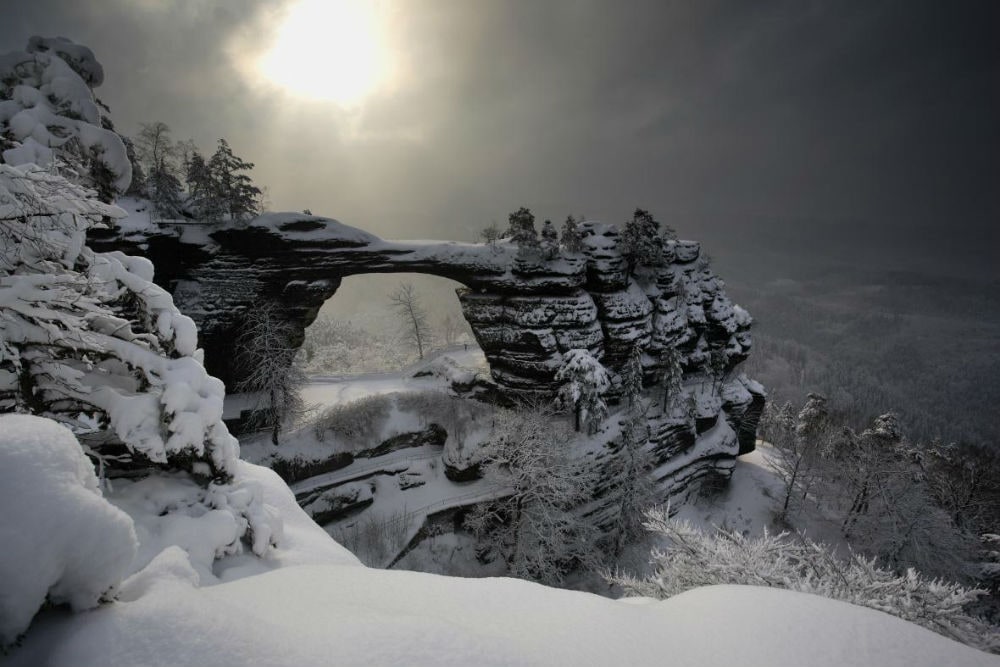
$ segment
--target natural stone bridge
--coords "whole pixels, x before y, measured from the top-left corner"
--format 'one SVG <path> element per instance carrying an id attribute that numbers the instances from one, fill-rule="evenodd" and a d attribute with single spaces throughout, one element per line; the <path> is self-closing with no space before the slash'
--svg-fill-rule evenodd
<path id="1" fill-rule="evenodd" d="M 163 225 L 148 231 L 92 240 L 94 247 L 119 249 L 149 257 L 156 267 L 156 281 L 173 292 L 178 306 L 198 323 L 207 369 L 231 386 L 239 380 L 232 363 L 232 346 L 247 311 L 269 301 L 295 329 L 298 346 L 323 303 L 336 292 L 345 276 L 370 273 L 417 272 L 449 278 L 466 286 L 458 294 L 462 310 L 487 358 L 493 378 L 502 394 L 551 396 L 556 388 L 554 376 L 567 350 L 586 347 L 612 371 L 619 372 L 634 345 L 641 347 L 647 385 L 657 382 L 663 349 L 677 349 L 692 398 L 688 416 L 655 415 L 650 424 L 663 462 L 686 450 L 724 414 L 740 442 L 724 446 L 717 454 L 731 463 L 732 454 L 752 450 L 763 394 L 758 384 L 730 374 L 749 352 L 751 317 L 726 297 L 722 283 L 700 257 L 700 245 L 692 241 L 667 242 L 665 265 L 653 269 L 642 267 L 631 278 L 618 247 L 618 227 L 597 223 L 581 223 L 583 251 L 547 258 L 504 241 L 490 245 L 447 242 L 391 242 L 330 219 L 300 214 L 267 214 L 243 226 Z"/>

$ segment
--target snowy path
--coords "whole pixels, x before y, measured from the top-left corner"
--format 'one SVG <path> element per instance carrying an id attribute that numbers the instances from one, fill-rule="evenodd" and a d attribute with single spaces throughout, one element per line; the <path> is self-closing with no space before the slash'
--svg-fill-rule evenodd
<path id="1" fill-rule="evenodd" d="M 356 459 L 354 463 L 342 469 L 308 478 L 290 486 L 297 499 L 311 493 L 367 476 L 378 471 L 400 472 L 406 469 L 411 462 L 441 457 L 441 448 L 430 445 L 426 445 L 421 447 L 404 449 L 380 457 L 372 458 Z M 393 470 L 392 468 L 401 464 L 407 464 L 402 468 Z"/>

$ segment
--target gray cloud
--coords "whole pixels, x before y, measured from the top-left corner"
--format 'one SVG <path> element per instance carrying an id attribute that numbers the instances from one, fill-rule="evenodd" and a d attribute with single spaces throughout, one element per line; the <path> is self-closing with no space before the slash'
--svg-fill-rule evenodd
<path id="1" fill-rule="evenodd" d="M 62 34 L 92 47 L 107 69 L 107 84 L 99 91 L 126 132 L 157 118 L 209 148 L 220 135 L 258 165 L 256 173 L 282 208 L 310 208 L 386 235 L 471 237 L 478 228 L 523 204 L 550 218 L 576 212 L 616 222 L 641 205 L 695 237 L 736 230 L 749 237 L 778 236 L 807 247 L 804 230 L 877 238 L 905 253 L 933 230 L 1000 246 L 1000 126 L 1000 11 L 994 2 L 929 3 L 888 0 L 865 2 L 611 2 L 566 0 L 528 3 L 415 0 L 393 4 L 393 44 L 409 74 L 392 92 L 371 98 L 360 115 L 259 92 L 234 70 L 229 51 L 236 42 L 249 51 L 265 40 L 279 2 L 131 2 L 116 0 L 97 2 L 4 0 L 0 49 L 21 48 L 30 34 Z"/>

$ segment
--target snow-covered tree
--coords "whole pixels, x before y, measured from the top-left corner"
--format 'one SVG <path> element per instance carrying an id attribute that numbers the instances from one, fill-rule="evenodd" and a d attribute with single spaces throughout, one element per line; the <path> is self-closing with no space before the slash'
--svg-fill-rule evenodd
<path id="1" fill-rule="evenodd" d="M 984 650 L 1000 652 L 1000 630 L 966 611 L 967 605 L 983 595 L 983 591 L 940 580 L 932 580 L 912 569 L 899 573 L 880 567 L 875 560 L 854 553 L 841 561 L 830 548 L 801 536 L 764 534 L 760 537 L 748 537 L 736 531 L 717 530 L 708 535 L 685 521 L 671 519 L 664 509 L 649 511 L 646 527 L 662 538 L 662 544 L 651 552 L 652 573 L 640 578 L 623 575 L 609 575 L 609 580 L 625 589 L 627 594 L 659 598 L 666 598 L 697 587 L 725 584 L 777 587 L 818 595 L 876 609 L 922 626 L 940 634 Z"/>
<path id="2" fill-rule="evenodd" d="M 152 266 L 146 259 L 116 253 L 96 254 L 84 245 L 86 230 L 106 217 L 122 217 L 122 210 L 100 203 L 87 191 L 50 172 L 0 165 L 0 234 L 2 239 L 0 301 L 0 346 L 3 381 L 0 385 L 0 410 L 37 413 L 79 427 L 96 420 L 107 425 L 135 456 L 158 464 L 174 459 L 184 467 L 208 478 L 229 480 L 235 465 L 237 445 L 221 423 L 222 383 L 207 375 L 196 357 L 197 333 L 192 321 L 177 311 L 169 294 L 151 282 Z"/>
<path id="3" fill-rule="evenodd" d="M 633 345 L 628 358 L 620 374 L 623 391 L 629 407 L 634 407 L 637 403 L 641 395 L 643 387 L 643 377 L 642 354 L 641 348 L 637 345 Z"/>
<path id="4" fill-rule="evenodd" d="M 225 139 L 219 139 L 217 149 L 210 159 L 208 165 L 214 186 L 214 193 L 222 209 L 232 221 L 244 220 L 259 213 L 261 192 L 246 172 L 253 169 L 254 165 L 235 155 Z"/>
<path id="5" fill-rule="evenodd" d="M 298 365 L 293 362 L 298 348 L 292 343 L 294 331 L 288 323 L 280 318 L 274 306 L 267 304 L 247 310 L 242 328 L 234 346 L 236 363 L 243 378 L 235 390 L 256 396 L 250 427 L 270 426 L 272 433 L 271 438 L 273 445 L 278 446 L 282 427 L 285 422 L 301 413 L 304 405 L 299 392 L 306 378 Z"/>
<path id="6" fill-rule="evenodd" d="M 545 258 L 552 259 L 557 255 L 559 248 L 559 243 L 558 232 L 550 220 L 545 220 L 540 233 L 540 248 Z"/>
<path id="7" fill-rule="evenodd" d="M 568 215 L 563 225 L 561 235 L 561 246 L 564 252 L 572 254 L 581 252 L 583 249 L 582 235 L 579 228 L 579 222 L 582 221 L 577 219 L 572 215 Z"/>
<path id="8" fill-rule="evenodd" d="M 839 512 L 845 536 L 857 550 L 879 558 L 899 571 L 911 566 L 931 574 L 951 575 L 962 570 L 970 553 L 972 536 L 965 533 L 956 526 L 947 512 L 935 503 L 932 490 L 920 465 L 920 454 L 904 439 L 898 419 L 891 413 L 876 418 L 870 427 L 858 435 L 847 431 L 838 444 L 836 462 L 827 489 L 834 489 L 842 502 L 836 503 L 836 496 L 824 502 Z"/>
<path id="9" fill-rule="evenodd" d="M 817 425 L 810 425 L 808 418 L 811 413 L 807 411 L 800 412 L 800 416 L 805 415 L 806 421 L 797 421 L 790 403 L 786 403 L 778 409 L 768 406 L 765 424 L 766 437 L 774 448 L 774 455 L 768 459 L 768 463 L 783 483 L 781 506 L 778 518 L 781 522 L 787 520 L 790 513 L 794 512 L 805 499 L 812 484 L 818 474 L 824 444 Z"/>
<path id="10" fill-rule="evenodd" d="M 189 511 L 203 514 L 215 509 L 232 527 L 225 543 L 212 545 L 216 556 L 238 552 L 246 542 L 255 554 L 263 554 L 278 538 L 282 525 L 274 509 L 265 505 L 254 486 L 239 478 L 238 445 L 222 421 L 224 385 L 204 371 L 194 321 L 178 312 L 169 293 L 153 283 L 153 265 L 146 259 L 115 252 L 98 254 L 86 245 L 87 230 L 126 215 L 124 211 L 101 201 L 84 184 L 92 184 L 87 155 L 67 144 L 88 149 L 99 145 L 108 168 L 116 175 L 115 192 L 128 191 L 131 170 L 124 142 L 109 130 L 89 87 L 99 83 L 103 73 L 89 50 L 64 40 L 31 39 L 40 52 L 0 55 L 0 96 L 15 95 L 16 105 L 0 101 L 0 133 L 14 136 L 15 147 L 4 151 L 0 172 L 0 412 L 29 413 L 60 422 L 77 434 L 85 451 L 105 479 L 122 473 L 155 475 L 166 469 L 174 480 L 184 477 L 200 491 Z M 27 135 L 10 131 L 6 122 L 43 117 L 48 128 Z"/>
<path id="11" fill-rule="evenodd" d="M 495 248 L 497 242 L 503 235 L 501 231 L 498 227 L 495 221 L 479 232 L 483 239 L 491 248 Z"/>
<path id="12" fill-rule="evenodd" d="M 551 584 L 558 583 L 567 572 L 576 567 L 592 564 L 594 529 L 571 511 L 591 496 L 593 477 L 570 457 L 566 444 L 572 437 L 549 409 L 539 406 L 525 406 L 517 410 L 500 410 L 496 415 L 493 432 L 484 450 L 483 475 L 503 497 L 480 505 L 467 518 L 466 525 L 477 537 L 483 557 L 499 556 L 505 559 L 511 576 L 532 579 Z"/>
<path id="13" fill-rule="evenodd" d="M 975 534 L 991 533 L 1000 523 L 1000 455 L 985 447 L 966 444 L 950 444 L 932 443 L 922 454 L 918 461 L 925 473 L 928 484 L 937 505 L 949 513 L 956 525 Z"/>
<path id="14" fill-rule="evenodd" d="M 619 554 L 627 543 L 638 538 L 643 533 L 645 512 L 659 501 L 649 472 L 653 465 L 653 459 L 647 447 L 649 439 L 649 422 L 646 406 L 639 400 L 627 409 L 621 423 L 621 434 L 601 473 L 603 484 L 608 485 L 618 517 L 604 538 L 611 556 Z"/>
<path id="15" fill-rule="evenodd" d="M 131 181 L 131 165 L 122 139 L 111 129 L 92 90 L 103 82 L 103 70 L 90 49 L 63 38 L 31 37 L 26 51 L 16 51 L 0 55 L 0 134 L 2 147 L 0 162 L 15 166 L 36 165 L 43 168 L 59 168 L 62 174 L 88 187 L 98 189 L 106 203 L 115 194 L 125 192 Z"/>
<path id="16" fill-rule="evenodd" d="M 145 166 L 146 174 L 146 193 L 158 215 L 164 218 L 173 218 L 179 215 L 181 200 L 181 184 L 178 177 L 177 156 L 177 147 L 171 136 L 171 130 L 167 124 L 161 121 L 142 124 L 135 144 L 138 156 Z"/>
<path id="17" fill-rule="evenodd" d="M 138 155 L 133 141 L 127 137 L 121 137 L 126 149 L 126 154 L 131 166 L 132 172 L 132 179 L 125 194 L 134 197 L 144 197 L 146 192 L 146 174 Z"/>
<path id="18" fill-rule="evenodd" d="M 830 434 L 830 418 L 827 397 L 817 393 L 808 393 L 807 402 L 799 412 L 796 419 L 795 432 L 796 436 L 805 440 L 816 441 L 813 446 L 821 451 L 827 451 Z"/>
<path id="19" fill-rule="evenodd" d="M 611 387 L 609 374 L 602 364 L 586 349 L 572 349 L 564 355 L 563 362 L 555 377 L 557 381 L 562 383 L 558 393 L 559 399 L 564 406 L 573 408 L 575 415 L 575 427 L 578 432 L 586 426 L 588 433 L 593 434 L 607 416 L 607 405 L 603 397 Z"/>
<path id="20" fill-rule="evenodd" d="M 636 266 L 659 266 L 663 260 L 663 252 L 659 224 L 648 211 L 636 209 L 631 219 L 625 223 L 620 239 L 620 246 L 622 254 L 628 263 L 629 272 L 634 273 Z"/>
<path id="21" fill-rule="evenodd" d="M 417 349 L 419 358 L 423 359 L 426 350 L 430 345 L 433 334 L 427 313 L 412 283 L 402 283 L 390 296 L 390 306 L 398 318 L 401 334 L 404 340 Z"/>
<path id="22" fill-rule="evenodd" d="M 529 251 L 539 248 L 539 240 L 537 231 L 534 224 L 535 217 L 528 208 L 522 207 L 509 215 L 509 226 L 506 234 L 509 239 L 516 244 L 521 251 Z"/>
<path id="23" fill-rule="evenodd" d="M 662 405 L 664 414 L 670 414 L 681 405 L 681 400 L 683 396 L 683 372 L 679 351 L 672 345 L 666 345 L 661 351 L 659 356 L 660 374 L 660 379 L 662 390 Z"/>
<path id="24" fill-rule="evenodd" d="M 224 206 L 218 194 L 214 179 L 208 164 L 202 155 L 196 150 L 191 153 L 188 159 L 185 177 L 188 191 L 188 206 L 200 217 L 207 220 L 221 220 L 224 214 Z"/>

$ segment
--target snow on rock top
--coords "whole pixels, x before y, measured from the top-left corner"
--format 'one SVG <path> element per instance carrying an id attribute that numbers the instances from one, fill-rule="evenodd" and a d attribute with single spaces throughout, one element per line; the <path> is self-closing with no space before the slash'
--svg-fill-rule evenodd
<path id="1" fill-rule="evenodd" d="M 381 241 L 378 237 L 330 218 L 285 212 L 263 214 L 249 222 L 249 227 L 266 230 L 285 240 L 305 242 L 313 241 L 354 246 L 368 245 Z"/>
<path id="2" fill-rule="evenodd" d="M 0 421 L 0 545 L 0 646 L 8 645 L 26 630 L 33 616 L 47 599 L 54 603 L 69 603 L 76 611 L 91 608 L 121 581 L 136 552 L 137 542 L 132 520 L 102 497 L 92 465 L 69 429 L 47 419 L 26 415 L 2 415 Z"/>

